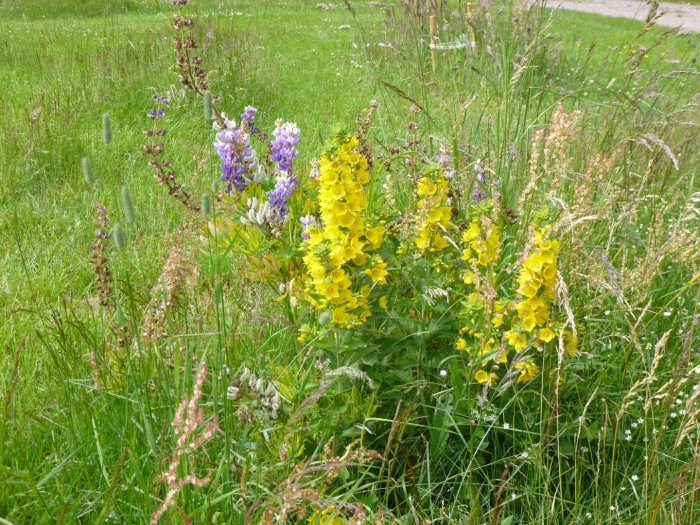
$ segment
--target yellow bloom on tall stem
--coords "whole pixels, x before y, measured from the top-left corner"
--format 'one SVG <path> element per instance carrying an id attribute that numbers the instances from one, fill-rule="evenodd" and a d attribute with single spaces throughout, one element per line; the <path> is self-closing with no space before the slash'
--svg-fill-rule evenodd
<path id="1" fill-rule="evenodd" d="M 443 174 L 438 174 L 433 181 L 429 176 L 425 176 L 418 180 L 416 187 L 416 195 L 420 197 L 417 203 L 418 213 L 418 234 L 415 240 L 416 245 L 420 250 L 441 251 L 450 244 L 441 232 L 448 228 L 453 208 L 447 206 L 448 190 L 448 183 Z"/>
<path id="2" fill-rule="evenodd" d="M 320 222 L 306 232 L 309 238 L 304 241 L 305 253 L 303 257 L 309 278 L 305 291 L 311 303 L 320 309 L 330 308 L 331 318 L 338 327 L 347 328 L 361 324 L 370 316 L 369 297 L 371 289 L 366 283 L 385 284 L 388 273 L 387 265 L 378 255 L 370 256 L 371 252 L 379 250 L 384 238 L 384 229 L 381 224 L 368 227 L 366 213 L 368 201 L 365 187 L 370 181 L 369 166 L 366 158 L 354 150 L 359 140 L 355 137 L 350 137 L 336 147 L 333 152 L 322 156 L 319 162 L 318 195 Z"/>

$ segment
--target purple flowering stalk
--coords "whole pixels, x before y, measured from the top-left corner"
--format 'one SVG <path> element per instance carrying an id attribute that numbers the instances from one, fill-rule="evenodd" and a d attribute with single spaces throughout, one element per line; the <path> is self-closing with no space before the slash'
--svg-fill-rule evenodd
<path id="1" fill-rule="evenodd" d="M 297 179 L 296 175 L 290 175 L 286 172 L 279 172 L 276 179 L 275 187 L 271 190 L 267 192 L 268 200 L 273 212 L 275 222 L 283 222 L 289 212 L 287 205 L 287 201 L 297 186 Z"/>
<path id="2" fill-rule="evenodd" d="M 284 122 L 278 118 L 276 122 L 276 127 L 272 134 L 274 138 L 270 143 L 270 159 L 278 164 L 278 169 L 287 172 L 291 171 L 291 165 L 293 158 L 299 155 L 299 151 L 295 147 L 299 142 L 300 131 L 296 123 Z"/>
<path id="3" fill-rule="evenodd" d="M 435 157 L 437 161 L 440 165 L 447 180 L 453 179 L 455 174 L 454 169 L 454 158 L 449 149 L 444 146 L 445 145 L 440 145 L 438 153 Z"/>
<path id="4" fill-rule="evenodd" d="M 153 94 L 152 97 L 153 101 L 156 103 L 157 107 L 151 109 L 147 114 L 149 118 L 154 120 L 162 118 L 165 114 L 164 107 L 168 105 L 168 99 L 164 96 Z"/>
<path id="5" fill-rule="evenodd" d="M 243 112 L 240 116 L 242 124 L 245 123 L 250 133 L 255 133 L 260 130 L 255 126 L 254 119 L 258 110 L 252 106 L 245 106 Z"/>
<path id="6" fill-rule="evenodd" d="M 479 202 L 487 198 L 487 196 L 483 188 L 485 181 L 485 170 L 480 164 L 478 160 L 473 168 L 476 175 L 477 182 L 474 183 L 472 198 L 475 202 Z"/>
<path id="7" fill-rule="evenodd" d="M 239 128 L 234 120 L 230 120 L 223 114 L 224 127 L 215 122 L 213 127 L 218 131 L 214 145 L 221 162 L 220 168 L 222 173 L 221 180 L 227 183 L 226 192 L 230 194 L 234 189 L 239 192 L 244 190 L 247 183 L 246 173 L 252 175 L 252 169 L 256 164 L 256 155 L 250 143 L 250 136 L 243 128 Z"/>

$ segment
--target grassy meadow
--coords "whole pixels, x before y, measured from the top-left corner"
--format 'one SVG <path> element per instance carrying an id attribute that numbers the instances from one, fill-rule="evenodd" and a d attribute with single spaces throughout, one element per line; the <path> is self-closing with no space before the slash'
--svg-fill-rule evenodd
<path id="1" fill-rule="evenodd" d="M 493 267 L 493 294 L 523 300 L 516 283 L 536 225 L 550 224 L 561 246 L 550 315 L 562 320 L 558 349 L 540 352 L 541 373 L 526 382 L 506 384 L 508 364 L 495 368 L 505 382 L 477 380 L 478 358 L 458 346 L 462 335 L 447 320 L 463 322 L 467 293 L 446 284 L 452 258 L 439 263 L 420 252 L 409 270 L 399 240 L 376 251 L 388 262 L 389 307 L 373 305 L 367 328 L 345 329 L 292 287 L 307 279 L 298 247 L 262 253 L 278 239 L 299 239 L 299 230 L 268 235 L 251 250 L 236 236 L 224 250 L 219 223 L 234 231 L 241 205 L 224 192 L 211 122 L 205 119 L 202 98 L 182 87 L 175 69 L 173 6 L 161 0 L 0 1 L 5 38 L 0 49 L 0 181 L 0 523 L 503 523 L 690 524 L 700 522 L 700 337 L 700 193 L 697 114 L 699 36 L 617 19 L 534 8 L 522 13 L 515 2 L 502 0 L 466 19 L 462 2 L 437 2 L 433 12 L 418 2 L 339 2 L 325 10 L 314 0 L 192 0 L 181 12 L 191 18 L 216 109 L 236 118 L 246 104 L 258 108 L 254 124 L 269 135 L 255 144 L 262 158 L 278 117 L 297 124 L 301 132 L 295 164 L 301 189 L 314 188 L 308 170 L 340 128 L 355 133 L 356 119 L 375 99 L 379 104 L 366 137 L 373 156 L 370 207 L 387 229 L 411 220 L 414 190 L 442 147 L 451 150 L 456 181 L 442 207 L 451 206 L 456 241 L 480 212 L 501 229 L 500 267 Z M 164 155 L 196 204 L 194 212 L 167 193 L 142 150 L 153 94 L 166 96 Z M 429 13 L 435 12 L 439 42 L 465 41 L 473 31 L 477 48 L 438 51 L 432 68 L 428 26 Z M 471 203 L 475 163 L 485 168 L 488 206 Z M 171 423 L 184 397 L 197 400 L 204 413 L 187 410 L 188 432 Z M 95 202 L 105 206 L 111 236 L 96 238 Z M 392 203 L 373 196 L 392 179 L 401 214 L 391 215 Z M 577 350 L 563 352 L 564 332 L 575 322 Z M 104 141 L 103 114 L 109 114 L 112 140 Z M 263 403 L 274 394 L 281 397 L 279 413 Z M 306 201 L 288 222 L 314 211 Z M 283 259 L 284 279 L 267 275 Z M 186 450 L 176 442 L 183 435 L 196 444 Z M 160 475 L 170 469 L 182 481 L 181 485 Z M 262 381 L 247 388 L 250 368 Z M 82 158 L 91 165 L 91 178 L 83 175 Z M 108 293 L 99 284 L 108 266 Z"/>

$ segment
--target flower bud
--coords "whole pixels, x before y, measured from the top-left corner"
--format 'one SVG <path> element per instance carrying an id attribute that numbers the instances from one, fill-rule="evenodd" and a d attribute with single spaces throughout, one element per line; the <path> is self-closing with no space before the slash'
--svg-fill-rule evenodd
<path id="1" fill-rule="evenodd" d="M 130 193 L 128 188 L 125 184 L 121 188 L 122 203 L 127 224 L 133 224 L 134 220 L 134 211 Z"/>
<path id="2" fill-rule="evenodd" d="M 123 310 L 119 301 L 117 301 L 116 304 L 115 312 L 115 316 L 117 324 L 119 327 L 123 327 L 127 325 L 126 319 L 124 315 Z"/>
<path id="3" fill-rule="evenodd" d="M 112 139 L 111 124 L 110 118 L 108 113 L 104 113 L 102 117 L 102 124 L 103 140 L 105 144 L 109 144 Z"/>
<path id="4" fill-rule="evenodd" d="M 118 250 L 122 250 L 126 242 L 124 231 L 120 223 L 116 223 L 113 228 L 112 232 L 115 243 Z"/>
<path id="5" fill-rule="evenodd" d="M 87 157 L 82 157 L 82 164 L 83 176 L 86 183 L 91 184 L 93 183 L 93 175 L 91 167 L 89 161 Z"/>
<path id="6" fill-rule="evenodd" d="M 201 208 L 203 212 L 207 215 L 211 213 L 212 209 L 212 200 L 210 195 L 207 191 L 202 194 L 201 203 Z"/>
<path id="7" fill-rule="evenodd" d="M 212 119 L 213 111 L 213 104 L 212 95 L 210 91 L 206 91 L 203 98 L 204 106 L 203 105 L 204 111 L 204 116 L 207 121 L 209 121 Z"/>

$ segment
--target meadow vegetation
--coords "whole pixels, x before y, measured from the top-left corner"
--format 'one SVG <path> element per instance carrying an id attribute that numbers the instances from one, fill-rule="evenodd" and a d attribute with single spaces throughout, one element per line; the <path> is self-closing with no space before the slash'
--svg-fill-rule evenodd
<path id="1" fill-rule="evenodd" d="M 698 36 L 635 23 L 492 0 L 465 16 L 465 2 L 368 2 L 161 0 L 26 2 L 0 2 L 6 37 L 0 51 L 2 202 L 0 208 L 0 523 L 640 523 L 697 523 L 700 519 L 699 428 L 700 193 L 697 116 Z M 434 44 L 459 48 L 430 51 L 429 16 L 436 16 Z"/>

